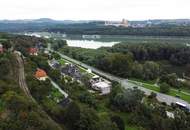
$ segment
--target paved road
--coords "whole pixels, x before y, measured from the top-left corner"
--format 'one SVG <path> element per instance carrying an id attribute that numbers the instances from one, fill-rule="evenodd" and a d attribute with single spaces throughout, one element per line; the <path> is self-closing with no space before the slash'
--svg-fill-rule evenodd
<path id="1" fill-rule="evenodd" d="M 171 105 L 171 103 L 174 103 L 179 102 L 187 105 L 187 106 L 190 110 L 190 104 L 187 102 L 181 99 L 171 96 L 164 94 L 154 91 L 147 89 L 143 87 L 140 86 L 142 85 L 137 85 L 133 83 L 128 82 L 128 80 L 126 79 L 121 78 L 108 73 L 104 72 L 100 70 L 85 64 L 81 62 L 71 58 L 67 56 L 60 53 L 61 52 L 55 52 L 60 55 L 63 58 L 67 60 L 83 67 L 87 69 L 91 69 L 92 71 L 93 72 L 97 74 L 110 80 L 116 81 L 120 83 L 121 83 L 122 87 L 127 88 L 125 89 L 130 88 L 134 88 L 132 87 L 137 86 L 140 90 L 144 91 L 146 95 L 150 95 L 151 92 L 155 92 L 157 95 L 157 99 L 161 102 L 165 102 L 169 105 Z M 49 50 L 54 52 L 56 51 L 51 50 Z"/>

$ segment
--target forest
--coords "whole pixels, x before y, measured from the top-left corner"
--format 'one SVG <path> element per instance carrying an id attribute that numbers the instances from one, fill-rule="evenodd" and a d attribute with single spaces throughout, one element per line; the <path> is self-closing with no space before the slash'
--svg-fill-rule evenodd
<path id="1" fill-rule="evenodd" d="M 67 46 L 59 50 L 63 53 L 67 55 L 85 63 L 93 66 L 110 73 L 124 78 L 133 78 L 145 80 L 150 81 L 148 80 L 153 80 L 160 79 L 159 82 L 166 82 L 173 87 L 180 88 L 181 86 L 185 86 L 189 89 L 189 85 L 185 85 L 180 83 L 176 84 L 179 77 L 183 78 L 184 75 L 189 76 L 190 74 L 190 48 L 183 44 L 161 43 L 122 43 L 114 45 L 113 47 L 106 47 L 100 48 L 96 50 L 92 49 L 88 49 L 73 47 L 69 47 Z M 173 75 L 172 77 L 173 81 L 163 80 L 172 76 L 169 75 Z"/>
<path id="2" fill-rule="evenodd" d="M 168 25 L 162 26 L 153 26 L 149 27 L 147 26 L 140 28 L 138 28 L 128 27 L 129 28 L 121 27 L 107 26 L 103 26 L 103 24 L 100 25 L 96 23 L 87 23 L 83 24 L 79 24 L 63 25 L 59 24 L 45 29 L 46 31 L 51 32 L 59 32 L 69 34 L 76 34 L 95 35 L 93 34 L 102 35 L 127 35 L 146 36 L 190 36 L 190 26 L 174 26 L 176 25 L 170 26 L 166 26 Z"/>

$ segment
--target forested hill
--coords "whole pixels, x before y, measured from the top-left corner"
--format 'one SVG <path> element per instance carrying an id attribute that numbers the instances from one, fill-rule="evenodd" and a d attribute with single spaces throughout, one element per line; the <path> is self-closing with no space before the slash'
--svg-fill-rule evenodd
<path id="1" fill-rule="evenodd" d="M 82 34 L 91 35 L 95 34 L 102 35 L 129 35 L 148 36 L 190 36 L 190 26 L 157 26 L 138 28 L 134 28 L 130 27 L 126 28 L 122 27 L 106 26 L 102 26 L 91 24 L 79 24 L 77 25 L 66 25 L 68 26 L 60 25 L 54 26 L 47 29 L 47 31 L 52 32 L 59 32 L 69 34 Z"/>
<path id="2" fill-rule="evenodd" d="M 30 31 L 33 32 L 40 31 L 59 32 L 69 34 L 86 34 L 93 35 L 91 34 L 106 35 L 129 35 L 150 36 L 190 36 L 190 24 L 172 24 L 164 23 L 157 24 L 147 25 L 143 27 L 139 27 L 133 28 L 135 27 L 130 27 L 126 28 L 126 27 L 105 26 L 103 21 L 77 21 L 79 22 L 73 21 L 58 21 L 46 19 L 39 19 L 41 20 L 21 21 L 23 20 L 17 21 L 0 21 L 0 32 L 26 32 Z"/>

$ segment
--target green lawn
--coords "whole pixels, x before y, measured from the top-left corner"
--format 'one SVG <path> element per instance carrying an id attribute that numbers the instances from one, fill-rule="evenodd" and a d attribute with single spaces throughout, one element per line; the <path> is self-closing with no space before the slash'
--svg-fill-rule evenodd
<path id="1" fill-rule="evenodd" d="M 50 98 L 55 102 L 57 102 L 59 100 L 60 101 L 64 99 L 64 96 L 60 93 L 58 89 L 54 88 L 53 87 L 51 93 Z"/>
<path id="2" fill-rule="evenodd" d="M 4 42 L 8 40 L 6 39 L 4 39 L 0 38 L 0 42 Z"/>
<path id="3" fill-rule="evenodd" d="M 66 61 L 64 59 L 60 59 L 59 62 L 61 65 L 65 65 Z"/>

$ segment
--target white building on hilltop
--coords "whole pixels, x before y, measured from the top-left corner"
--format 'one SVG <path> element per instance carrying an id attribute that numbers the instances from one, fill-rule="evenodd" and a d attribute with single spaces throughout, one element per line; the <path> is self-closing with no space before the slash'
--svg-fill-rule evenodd
<path id="1" fill-rule="evenodd" d="M 105 22 L 105 26 L 109 26 L 122 27 L 128 27 L 129 25 L 129 24 L 128 20 L 124 19 L 120 22 L 114 21 L 107 21 Z"/>

